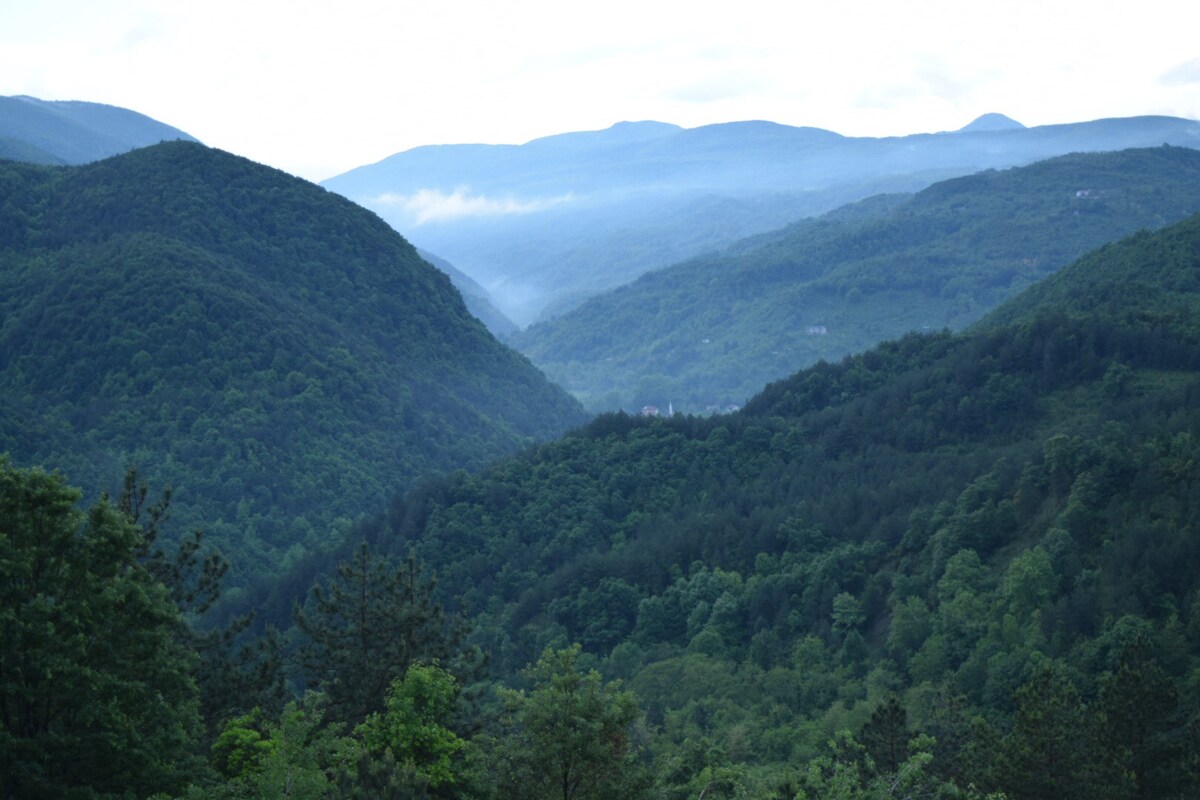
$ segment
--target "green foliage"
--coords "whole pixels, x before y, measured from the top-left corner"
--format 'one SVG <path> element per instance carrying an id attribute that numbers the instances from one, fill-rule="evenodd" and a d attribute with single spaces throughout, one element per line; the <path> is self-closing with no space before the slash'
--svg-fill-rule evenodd
<path id="1" fill-rule="evenodd" d="M 1077 690 L 1071 681 L 1052 665 L 1044 664 L 1036 670 L 1031 680 L 1014 694 L 1013 729 L 1004 740 L 1002 752 L 1001 783 L 1013 796 L 1035 800 L 1058 798 L 1094 798 L 1100 788 L 1100 764 L 1095 762 L 1097 751 L 1091 739 L 1095 734 Z"/>
<path id="2" fill-rule="evenodd" d="M 197 770 L 194 748 L 200 725 L 196 685 L 192 677 L 193 655 L 181 645 L 179 630 L 183 623 L 164 586 L 138 561 L 139 531 L 118 508 L 104 497 L 85 513 L 75 507 L 82 494 L 56 475 L 14 468 L 7 457 L 0 457 L 0 666 L 0 793 L 7 797 L 125 797 L 131 792 L 140 796 L 177 787 Z"/>
<path id="3" fill-rule="evenodd" d="M 878 800 L 920 797 L 973 800 L 1005 800 L 1002 794 L 983 794 L 972 786 L 961 788 L 952 783 L 942 781 L 929 773 L 934 742 L 928 737 L 917 737 L 911 744 L 911 753 L 890 769 L 881 769 L 852 737 L 843 733 L 829 743 L 829 752 L 812 760 L 799 780 L 802 787 L 796 795 L 797 800 Z"/>
<path id="4" fill-rule="evenodd" d="M 1004 577 L 1003 590 L 1010 607 L 1013 611 L 1021 615 L 1027 615 L 1045 606 L 1053 595 L 1057 581 L 1049 556 L 1041 546 L 1036 546 L 1012 560 Z"/>
<path id="5" fill-rule="evenodd" d="M 858 738 L 877 771 L 889 774 L 896 773 L 907 755 L 910 735 L 907 723 L 907 713 L 896 696 L 891 696 L 874 710 L 871 717 L 861 730 Z"/>
<path id="6" fill-rule="evenodd" d="M 838 633 L 846 634 L 857 629 L 865 620 L 859 601 L 851 594 L 843 591 L 833 598 L 833 609 L 832 613 L 833 629 Z"/>
<path id="7" fill-rule="evenodd" d="M 225 778 L 233 780 L 247 779 L 261 772 L 263 760 L 274 752 L 278 744 L 263 732 L 263 715 L 260 709 L 254 709 L 251 713 L 229 720 L 211 748 L 214 766 Z"/>
<path id="8" fill-rule="evenodd" d="M 803 766 L 840 730 L 860 731 L 893 695 L 906 713 L 909 732 L 936 736 L 925 773 L 962 790 L 1005 791 L 1033 768 L 1038 720 L 1086 732 L 1080 786 L 1141 789 L 1106 769 L 1129 762 L 1108 741 L 1099 698 L 1125 647 L 1140 629 L 1163 651 L 1161 688 L 1195 684 L 1200 583 L 1190 566 L 1200 555 L 1194 535 L 1200 409 L 1200 290 L 1157 265 L 1165 253 L 1174 270 L 1193 270 L 1200 217 L 1150 236 L 1136 236 L 1105 251 L 1119 267 L 1093 256 L 1104 279 L 1067 303 L 1027 307 L 1007 325 L 991 322 L 967 333 L 911 336 L 770 385 L 739 414 L 715 418 L 602 416 L 580 431 L 470 476 L 461 474 L 426 482 L 365 527 L 395 552 L 411 551 L 438 572 L 440 590 L 478 610 L 473 641 L 491 651 L 496 676 L 511 676 L 540 651 L 580 639 L 604 676 L 625 679 L 646 705 L 654 750 L 674 797 L 698 794 L 710 780 L 732 795 L 786 785 L 788 765 Z M 1188 737 L 1179 721 L 1197 712 L 1195 694 L 1182 694 L 1175 712 L 1156 718 L 1153 753 L 1165 753 Z M 1076 689 L 1072 706 L 1053 692 L 1017 694 L 1047 662 Z M 1158 275 L 1178 290 L 1165 317 L 1152 290 L 1121 294 L 1131 275 Z M 1129 368 L 1120 393 L 1102 390 L 1114 363 Z M 1088 298 L 1098 293 L 1126 303 L 1093 312 Z M 1176 787 L 1187 769 L 1182 766 L 1153 785 Z M 885 766 L 911 758 L 891 747 Z M 858 766 L 863 785 L 879 776 Z"/>
<path id="9" fill-rule="evenodd" d="M 1104 750 L 1115 763 L 1118 771 L 1132 785 L 1127 796 L 1141 798 L 1177 796 L 1186 790 L 1187 772 L 1180 767 L 1184 762 L 1185 738 L 1182 734 L 1181 700 L 1179 691 L 1152 654 L 1152 644 L 1145 632 L 1139 632 L 1133 640 L 1122 649 L 1118 669 L 1103 678 L 1098 699 L 1098 711 L 1101 716 Z"/>
<path id="10" fill-rule="evenodd" d="M 225 723 L 249 708 L 257 715 L 264 709 L 276 714 L 281 710 L 285 697 L 282 659 L 276 630 L 268 627 L 260 637 L 248 635 L 254 614 L 250 613 L 236 617 L 224 625 L 213 625 L 210 613 L 221 595 L 222 582 L 230 566 L 219 552 L 203 545 L 203 532 L 198 530 L 178 540 L 173 554 L 159 547 L 170 518 L 171 492 L 165 489 L 157 503 L 147 503 L 148 485 L 138 479 L 136 468 L 127 471 L 116 505 L 132 524 L 141 527 L 136 556 L 140 564 L 168 589 L 171 599 L 189 624 L 178 626 L 179 644 L 198 658 L 195 674 L 199 689 L 201 714 L 206 724 L 208 740 L 218 735 Z"/>
<path id="11" fill-rule="evenodd" d="M 363 511 L 381 504 L 389 491 L 432 472 L 476 467 L 583 420 L 577 404 L 546 380 L 522 357 L 497 343 L 467 311 L 449 281 L 377 217 L 337 196 L 274 170 L 196 144 L 177 142 L 150 147 L 82 167 L 55 169 L 3 162 L 0 170 L 0 443 L 15 459 L 64 469 L 88 486 L 117 488 L 126 465 L 136 463 L 150 483 L 174 488 L 174 513 L 183 531 L 202 527 L 233 563 L 231 582 L 239 585 L 328 550 Z"/>
<path id="12" fill-rule="evenodd" d="M 323 800 L 331 795 L 338 770 L 344 768 L 354 756 L 357 746 L 351 739 L 339 736 L 338 726 L 324 726 L 320 712 L 293 702 L 284 709 L 278 722 L 270 726 L 269 744 L 254 770 L 240 782 L 248 792 L 245 796 L 267 800 Z"/>
<path id="13" fill-rule="evenodd" d="M 411 767 L 432 789 L 457 783 L 452 767 L 452 759 L 465 748 L 467 743 L 446 726 L 454 718 L 459 685 L 450 673 L 435 665 L 412 664 L 402 678 L 394 680 L 387 698 L 385 712 L 369 714 L 360 731 L 364 745 L 371 754 L 379 754 L 389 749 L 399 764 Z"/>
<path id="14" fill-rule="evenodd" d="M 647 796 L 652 781 L 647 766 L 639 761 L 640 748 L 635 727 L 639 714 L 633 695 L 612 683 L 605 684 L 596 670 L 581 671 L 577 664 L 580 652 L 578 647 L 562 650 L 547 650 L 528 674 L 534 686 L 530 692 L 506 692 L 505 700 L 514 728 L 499 745 L 496 767 L 500 797 L 527 797 L 531 800 L 578 800 L 613 797 L 632 798 Z"/>

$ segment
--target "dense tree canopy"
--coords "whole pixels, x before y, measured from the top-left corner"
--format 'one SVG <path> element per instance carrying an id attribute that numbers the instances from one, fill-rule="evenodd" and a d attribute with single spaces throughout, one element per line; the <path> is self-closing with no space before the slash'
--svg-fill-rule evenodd
<path id="1" fill-rule="evenodd" d="M 224 562 L 196 536 L 162 535 L 167 509 L 131 474 L 115 502 L 103 497 L 84 512 L 62 478 L 0 462 L 0 789 L 6 797 L 348 798 L 509 797 L 817 798 L 1190 798 L 1200 779 L 1200 540 L 1200 216 L 1155 233 L 1136 235 L 1082 259 L 965 332 L 911 335 L 769 385 L 739 413 L 716 417 L 603 415 L 576 432 L 486 468 L 427 479 L 354 527 L 341 568 L 322 573 L 315 558 L 285 568 L 275 599 L 309 593 L 289 632 L 257 639 L 243 623 L 210 628 Z M 279 697 L 278 662 L 286 659 L 291 697 Z"/>
<path id="2" fill-rule="evenodd" d="M 823 363 L 766 388 L 739 415 L 648 419 L 606 414 L 579 432 L 473 475 L 457 474 L 419 486 L 362 530 L 383 548 L 414 552 L 437 571 L 444 596 L 478 610 L 475 638 L 491 650 L 496 669 L 512 674 L 546 648 L 581 641 L 606 676 L 623 678 L 646 707 L 659 756 L 726 785 L 766 786 L 791 780 L 783 766 L 818 757 L 837 730 L 862 731 L 873 762 L 887 769 L 909 758 L 902 732 L 881 740 L 863 726 L 894 696 L 906 714 L 905 730 L 935 736 L 929 767 L 942 779 L 1012 794 L 1061 791 L 1062 787 L 1022 787 L 1041 746 L 1035 720 L 1091 731 L 1079 742 L 1079 766 L 1097 775 L 1090 787 L 1142 795 L 1154 784 L 1178 795 L 1191 770 L 1181 758 L 1167 777 L 1146 766 L 1126 783 L 1103 774 L 1099 766 L 1161 757 L 1120 755 L 1139 734 L 1121 732 L 1103 706 L 1132 633 L 1144 629 L 1162 678 L 1154 695 L 1181 700 L 1153 723 L 1155 748 L 1184 737 L 1199 708 L 1188 677 L 1196 662 L 1200 584 L 1190 566 L 1200 557 L 1195 529 L 1200 393 L 1199 217 L 1154 234 L 1141 234 L 1093 254 L 967 333 L 910 336 L 833 364 Z"/>
<path id="3" fill-rule="evenodd" d="M 85 512 L 77 508 L 80 492 L 67 486 L 61 476 L 14 468 L 7 458 L 0 458 L 0 671 L 0 793 L 7 797 L 124 798 L 130 791 L 140 797 L 179 786 L 191 773 L 200 721 L 192 654 L 181 645 L 177 630 L 184 624 L 165 587 L 138 562 L 139 532 L 126 515 L 105 498 Z"/>
<path id="4" fill-rule="evenodd" d="M 147 148 L 83 167 L 54 169 L 0 161 L 0 437 L 0 448 L 20 460 L 64 469 L 88 487 L 117 489 L 124 469 L 134 462 L 154 485 L 174 488 L 174 514 L 183 531 L 202 527 L 232 562 L 230 582 L 240 584 L 337 543 L 353 519 L 420 475 L 457 468 L 476 468 L 533 440 L 551 436 L 584 419 L 578 406 L 519 355 L 497 343 L 469 313 L 445 276 L 421 260 L 411 246 L 375 216 L 338 196 L 272 169 L 200 145 L 178 142 Z"/>

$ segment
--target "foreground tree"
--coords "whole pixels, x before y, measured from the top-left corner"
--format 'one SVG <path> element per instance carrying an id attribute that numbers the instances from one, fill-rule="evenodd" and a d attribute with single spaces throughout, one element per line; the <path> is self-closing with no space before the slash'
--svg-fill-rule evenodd
<path id="1" fill-rule="evenodd" d="M 269 626 L 261 636 L 251 636 L 249 632 L 254 612 L 239 615 L 220 627 L 206 624 L 209 614 L 221 596 L 223 581 L 230 564 L 216 549 L 204 546 L 204 533 L 198 529 L 182 537 L 169 551 L 161 548 L 164 530 L 171 511 L 172 491 L 165 488 L 155 502 L 148 502 L 148 484 L 139 480 L 136 467 L 126 472 L 116 505 L 137 528 L 140 536 L 136 552 L 139 563 L 165 586 L 173 602 L 189 624 L 177 626 L 182 646 L 199 657 L 195 673 L 198 685 L 201 715 L 206 727 L 206 740 L 212 742 L 228 721 L 252 709 L 278 716 L 287 697 L 277 632 Z"/>
<path id="2" fill-rule="evenodd" d="M 934 742 L 929 736 L 919 735 L 909 741 L 909 754 L 892 770 L 880 770 L 863 748 L 847 731 L 842 731 L 828 744 L 828 752 L 812 760 L 799 777 L 800 788 L 794 795 L 797 800 L 907 800 L 927 797 L 933 800 L 1006 800 L 1003 794 L 985 794 L 972 785 L 961 787 L 952 782 L 945 782 L 930 773 Z"/>
<path id="3" fill-rule="evenodd" d="M 1118 670 L 1102 680 L 1098 706 L 1102 717 L 1101 736 L 1105 757 L 1127 777 L 1127 792 L 1121 797 L 1140 798 L 1164 798 L 1184 796 L 1188 781 L 1184 768 L 1186 745 L 1182 730 L 1179 692 L 1153 656 L 1151 642 L 1144 630 L 1122 650 Z"/>
<path id="4" fill-rule="evenodd" d="M 532 800 L 578 800 L 621 797 L 630 800 L 647 796 L 653 783 L 638 743 L 635 723 L 641 715 L 631 692 L 621 690 L 616 683 L 603 684 L 597 671 L 581 672 L 577 666 L 580 646 L 562 650 L 547 650 L 529 674 L 534 683 L 533 691 L 505 693 L 515 730 L 499 744 L 496 763 L 499 792 L 501 797 L 523 797 Z"/>
<path id="5" fill-rule="evenodd" d="M 0 796 L 96 798 L 142 796 L 179 787 L 198 766 L 192 752 L 200 727 L 196 686 L 191 675 L 193 656 L 181 643 L 181 617 L 166 588 L 138 560 L 141 536 L 126 514 L 104 497 L 85 514 L 76 507 L 82 493 L 67 486 L 62 476 L 15 468 L 0 456 L 0 671 Z"/>
<path id="6" fill-rule="evenodd" d="M 213 746 L 214 764 L 226 780 L 225 784 L 206 790 L 193 785 L 184 800 L 325 800 L 336 797 L 352 797 L 352 793 L 336 791 L 336 779 L 355 761 L 361 750 L 355 741 L 342 735 L 340 726 L 323 724 L 319 696 L 310 696 L 299 702 L 289 702 L 276 721 L 266 719 L 257 711 L 229 721 Z"/>
<path id="7" fill-rule="evenodd" d="M 419 661 L 441 663 L 459 678 L 473 677 L 480 663 L 477 653 L 462 644 L 468 630 L 459 618 L 448 616 L 434 597 L 434 583 L 412 559 L 397 567 L 372 554 L 364 541 L 352 562 L 339 565 L 337 575 L 326 584 L 314 586 L 308 605 L 295 611 L 295 622 L 308 639 L 296 654 L 301 667 L 327 697 L 330 720 L 356 726 L 370 715 L 384 710 L 386 692 L 393 681 L 403 676 L 410 665 Z"/>
<path id="8" fill-rule="evenodd" d="M 412 770 L 432 788 L 449 787 L 458 781 L 451 761 L 466 747 L 467 742 L 447 727 L 455 716 L 458 692 L 458 686 L 453 676 L 436 665 L 413 664 L 404 677 L 395 681 L 388 694 L 385 713 L 370 715 L 359 729 L 367 751 L 382 758 L 387 752 L 399 764 Z"/>
<path id="9" fill-rule="evenodd" d="M 870 718 L 861 729 L 859 738 L 866 752 L 871 758 L 877 771 L 883 773 L 895 773 L 908 756 L 908 743 L 912 735 L 907 726 L 907 713 L 897 697 L 893 695 L 877 707 Z"/>

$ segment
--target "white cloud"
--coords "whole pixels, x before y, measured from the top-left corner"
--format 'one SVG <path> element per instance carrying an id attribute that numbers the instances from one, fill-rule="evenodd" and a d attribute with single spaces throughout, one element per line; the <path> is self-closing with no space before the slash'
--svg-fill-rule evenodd
<path id="1" fill-rule="evenodd" d="M 540 198 L 522 201 L 512 197 L 494 198 L 472 194 L 468 188 L 460 188 L 449 194 L 436 189 L 422 189 L 408 195 L 385 193 L 366 200 L 366 205 L 383 206 L 401 210 L 409 215 L 416 226 L 431 222 L 470 217 L 519 215 L 540 212 L 572 200 L 573 196 L 569 194 L 551 198 Z"/>

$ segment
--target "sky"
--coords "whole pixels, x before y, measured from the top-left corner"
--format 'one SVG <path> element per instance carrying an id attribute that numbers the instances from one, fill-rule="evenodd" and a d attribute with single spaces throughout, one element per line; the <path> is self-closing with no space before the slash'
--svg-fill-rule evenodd
<path id="1" fill-rule="evenodd" d="M 819 127 L 854 136 L 884 136 L 957 129 L 983 113 L 1001 112 L 1029 126 L 1156 113 L 1200 120 L 1200 5 L 1191 0 L 1145 0 L 1123 4 L 1058 0 L 843 0 L 837 3 L 806 0 L 607 0 L 587 3 L 568 0 L 326 0 L 0 0 L 0 95 L 29 95 L 48 100 L 84 100 L 123 106 L 182 129 L 205 143 L 317 181 L 416 146 L 461 142 L 518 143 L 557 132 L 603 129 L 619 121 L 653 119 L 689 127 L 751 118 Z"/>

